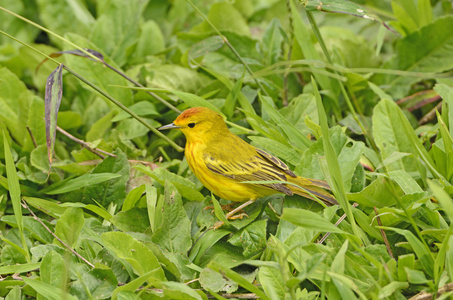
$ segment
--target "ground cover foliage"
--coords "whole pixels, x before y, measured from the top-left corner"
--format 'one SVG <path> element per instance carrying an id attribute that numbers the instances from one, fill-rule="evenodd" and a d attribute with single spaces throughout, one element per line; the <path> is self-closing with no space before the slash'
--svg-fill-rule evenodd
<path id="1" fill-rule="evenodd" d="M 45 0 L 0 1 L 0 117 L 1 121 L 0 230 L 0 296 L 6 299 L 202 299 L 214 298 L 307 299 L 413 299 L 447 298 L 453 296 L 453 187 L 453 30 L 452 3 L 446 0 L 326 1 L 192 1 L 102 0 L 59 1 Z M 277 195 L 260 199 L 245 210 L 249 217 L 232 221 L 216 231 L 209 228 L 224 216 L 218 205 L 229 203 L 210 194 L 193 175 L 183 157 L 184 136 L 176 131 L 160 134 L 154 128 L 172 122 L 181 110 L 194 106 L 207 106 L 225 115 L 232 132 L 285 161 L 300 176 L 327 180 L 341 205 L 329 208 L 301 197 Z M 332 233 L 323 241 L 319 240 L 328 232 Z M 214 213 L 204 207 L 214 205 Z"/>

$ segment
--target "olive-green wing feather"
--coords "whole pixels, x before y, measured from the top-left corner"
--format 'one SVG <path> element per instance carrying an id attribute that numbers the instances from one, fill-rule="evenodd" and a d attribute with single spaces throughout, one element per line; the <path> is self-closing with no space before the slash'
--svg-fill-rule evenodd
<path id="1" fill-rule="evenodd" d="M 216 158 L 208 154 L 205 154 L 204 161 L 208 169 L 215 173 L 239 181 L 237 182 L 248 181 L 276 181 L 274 180 L 286 181 L 285 172 L 266 159 L 257 152 L 254 156 L 245 158 L 237 157 L 227 161 Z M 293 192 L 288 187 L 283 184 L 275 183 L 271 183 L 267 184 L 258 184 L 267 187 L 289 195 L 293 195 Z"/>

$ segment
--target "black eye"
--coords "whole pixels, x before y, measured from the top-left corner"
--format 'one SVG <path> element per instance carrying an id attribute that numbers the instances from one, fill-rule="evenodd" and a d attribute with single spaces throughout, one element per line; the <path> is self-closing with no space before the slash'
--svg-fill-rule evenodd
<path id="1" fill-rule="evenodd" d="M 188 126 L 190 128 L 194 128 L 195 127 L 195 123 L 189 123 Z"/>

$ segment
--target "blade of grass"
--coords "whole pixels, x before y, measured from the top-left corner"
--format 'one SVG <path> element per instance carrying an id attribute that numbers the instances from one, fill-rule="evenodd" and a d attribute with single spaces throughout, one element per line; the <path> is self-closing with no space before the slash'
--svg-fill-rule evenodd
<path id="1" fill-rule="evenodd" d="M 9 139 L 6 134 L 4 129 L 3 132 L 4 150 L 6 170 L 8 185 L 9 192 L 13 208 L 14 214 L 20 235 L 21 243 L 26 255 L 27 262 L 30 263 L 31 262 L 27 244 L 25 240 L 22 211 L 21 204 L 21 194 L 18 176 L 11 151 L 8 141 Z"/>
<path id="2" fill-rule="evenodd" d="M 361 239 L 361 236 L 357 227 L 352 210 L 352 205 L 349 204 L 345 190 L 338 160 L 334 149 L 329 137 L 329 131 L 326 114 L 322 102 L 315 80 L 312 77 L 312 83 L 317 104 L 318 113 L 320 126 L 322 131 L 324 151 L 330 176 L 330 180 L 329 184 L 339 203 L 345 212 L 351 225 L 354 235 Z"/>

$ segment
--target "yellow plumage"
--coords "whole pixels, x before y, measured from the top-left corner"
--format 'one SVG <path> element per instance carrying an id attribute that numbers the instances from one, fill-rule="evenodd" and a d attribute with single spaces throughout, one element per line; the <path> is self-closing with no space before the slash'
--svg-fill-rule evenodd
<path id="1" fill-rule="evenodd" d="M 190 167 L 199 180 L 211 191 L 221 198 L 237 202 L 245 202 L 276 193 L 283 193 L 287 195 L 297 194 L 313 199 L 313 197 L 303 190 L 292 185 L 281 183 L 275 183 L 275 181 L 287 181 L 302 187 L 329 205 L 338 204 L 334 197 L 326 191 L 329 187 L 325 181 L 309 179 L 297 176 L 280 160 L 260 149 L 253 147 L 229 131 L 222 117 L 213 111 L 203 107 L 195 107 L 185 111 L 171 124 L 162 127 L 159 129 L 180 129 L 186 137 L 185 155 Z M 246 181 L 270 181 L 270 183 L 261 183 L 257 184 L 241 183 Z"/>

